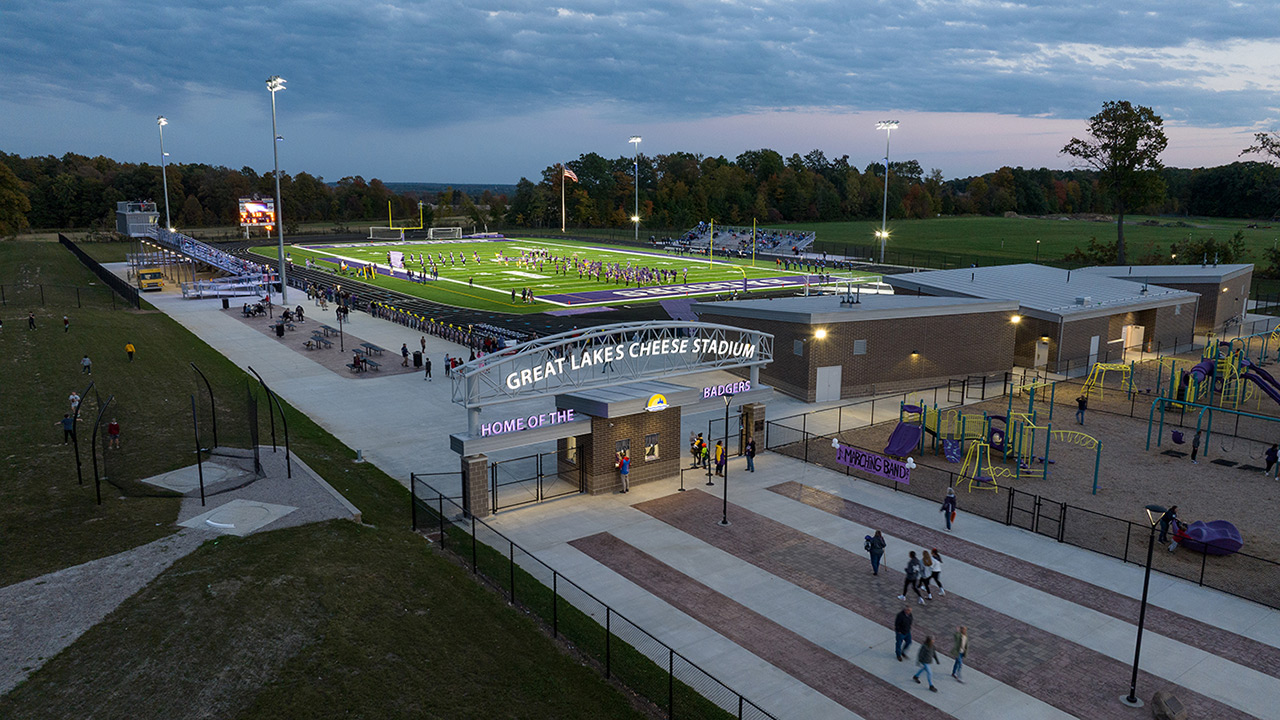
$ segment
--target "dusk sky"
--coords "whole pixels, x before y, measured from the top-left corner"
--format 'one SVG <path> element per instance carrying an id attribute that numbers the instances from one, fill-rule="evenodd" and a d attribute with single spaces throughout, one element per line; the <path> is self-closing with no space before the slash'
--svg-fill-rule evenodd
<path id="1" fill-rule="evenodd" d="M 880 118 L 902 122 L 892 139 L 892 160 L 915 159 L 949 178 L 993 171 L 1003 165 L 1069 167 L 1059 150 L 1108 99 L 1152 106 L 1164 119 L 1170 140 L 1164 163 L 1189 168 L 1233 162 L 1257 131 L 1280 130 L 1280 17 L 1273 2 L 1096 2 L 703 0 L 696 2 L 457 0 L 284 0 L 261 4 L 184 0 L 84 0 L 44 2 L 17 0 L 0 4 L 0 150 L 26 155 L 77 153 L 159 164 L 156 115 L 166 115 L 165 146 L 171 160 L 271 170 L 270 98 L 264 80 L 280 74 L 289 86 L 277 96 L 282 170 L 319 174 L 331 181 L 353 174 L 393 181 L 510 183 L 582 154 L 631 155 L 630 135 L 641 135 L 645 155 L 684 151 L 734 158 L 744 150 L 768 147 L 787 155 L 820 148 L 831 158 L 846 154 L 859 168 L 883 158 L 885 133 L 874 128 Z"/>

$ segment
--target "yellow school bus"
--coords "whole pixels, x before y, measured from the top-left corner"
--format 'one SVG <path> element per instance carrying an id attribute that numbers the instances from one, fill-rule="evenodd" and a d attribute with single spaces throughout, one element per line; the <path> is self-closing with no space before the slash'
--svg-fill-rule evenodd
<path id="1" fill-rule="evenodd" d="M 139 286 L 142 291 L 157 290 L 162 290 L 164 285 L 163 274 L 161 270 L 157 268 L 146 268 L 139 271 Z"/>

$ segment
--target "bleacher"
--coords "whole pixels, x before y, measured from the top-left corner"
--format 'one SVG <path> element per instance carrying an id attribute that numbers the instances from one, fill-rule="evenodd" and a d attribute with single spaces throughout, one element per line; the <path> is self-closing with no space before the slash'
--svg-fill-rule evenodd
<path id="1" fill-rule="evenodd" d="M 242 259 L 202 242 L 178 232 L 158 227 L 150 228 L 149 236 L 160 245 L 234 276 L 244 276 L 255 275 L 259 277 L 268 276 L 263 279 L 267 282 L 276 283 L 275 269 L 271 266 Z"/>
<path id="2" fill-rule="evenodd" d="M 756 253 L 796 254 L 806 252 L 813 244 L 816 238 L 816 232 L 756 227 L 755 249 Z M 748 227 L 716 225 L 714 231 L 714 244 L 718 254 L 723 250 L 736 251 L 749 254 L 752 249 L 752 228 Z M 704 253 L 711 239 L 711 226 L 704 221 L 677 238 L 671 244 L 685 250 L 699 250 Z"/>

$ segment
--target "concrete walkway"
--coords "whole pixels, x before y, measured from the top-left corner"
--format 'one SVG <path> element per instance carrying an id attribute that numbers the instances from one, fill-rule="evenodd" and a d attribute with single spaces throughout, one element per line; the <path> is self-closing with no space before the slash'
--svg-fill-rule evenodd
<path id="1" fill-rule="evenodd" d="M 1150 717 L 1150 709 L 1130 710 L 1117 700 L 1127 692 L 1143 569 L 963 513 L 953 533 L 943 532 L 937 504 L 767 452 L 757 459 L 757 473 L 747 474 L 741 459 L 730 463 L 728 528 L 719 527 L 723 483 L 677 494 L 675 481 L 637 485 L 629 495 L 573 496 L 500 514 L 490 522 L 525 548 L 726 683 L 780 717 L 1133 718 Z M 152 301 L 239 365 L 253 364 L 276 392 L 403 483 L 411 472 L 455 472 L 459 460 L 448 449 L 448 435 L 465 427 L 465 412 L 451 402 L 447 382 L 407 375 L 351 382 L 214 310 L 213 303 L 161 297 Z M 1200 717 L 1274 717 L 1280 686 L 1274 659 L 1280 647 L 1280 613 L 1259 605 L 1157 574 L 1153 578 L 1138 693 L 1147 700 L 1156 689 L 1171 691 Z M 937 694 L 911 681 L 915 663 L 894 661 L 892 624 L 907 551 L 935 547 L 944 552 L 946 593 L 915 607 L 916 640 L 933 633 L 947 657 L 955 624 L 969 625 L 972 644 L 962 685 L 949 677 L 950 662 L 935 666 Z M 417 332 L 354 314 L 353 330 L 383 347 L 417 346 Z M 885 532 L 889 545 L 880 576 L 872 576 L 861 543 L 874 527 Z M 784 397 L 768 403 L 770 419 L 817 408 Z M 428 352 L 438 360 L 462 348 L 428 336 Z M 684 417 L 684 430 L 703 429 L 718 412 Z M 511 413 L 548 409 L 533 402 L 508 405 Z"/>

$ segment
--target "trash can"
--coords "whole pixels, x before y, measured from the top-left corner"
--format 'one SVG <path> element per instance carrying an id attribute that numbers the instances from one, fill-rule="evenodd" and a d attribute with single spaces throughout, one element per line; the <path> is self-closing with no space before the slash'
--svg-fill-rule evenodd
<path id="1" fill-rule="evenodd" d="M 423 359 L 421 351 L 413 351 L 413 366 L 416 368 L 420 368 L 423 364 Z"/>
<path id="2" fill-rule="evenodd" d="M 283 337 L 285 333 L 285 327 L 282 322 L 275 326 L 276 334 L 279 337 Z"/>
<path id="3" fill-rule="evenodd" d="M 223 299 L 222 297 L 222 309 L 227 310 L 225 309 L 229 309 L 229 298 L 224 297 Z"/>

